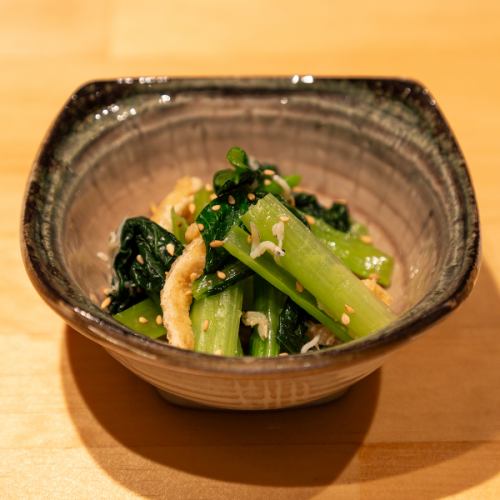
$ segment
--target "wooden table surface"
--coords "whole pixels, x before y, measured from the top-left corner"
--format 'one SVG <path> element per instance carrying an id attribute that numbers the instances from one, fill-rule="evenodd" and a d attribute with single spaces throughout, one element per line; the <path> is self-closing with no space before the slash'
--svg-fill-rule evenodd
<path id="1" fill-rule="evenodd" d="M 500 41 L 500 4 L 496 1 L 448 0 L 339 2 L 332 0 L 176 1 L 170 0 L 0 1 L 0 246 L 3 264 L 0 268 L 1 359 L 0 370 L 0 498 L 122 498 L 143 496 L 175 498 L 475 498 L 500 498 Z M 183 410 L 164 403 L 152 388 L 135 378 L 98 347 L 71 330 L 39 298 L 25 275 L 19 252 L 19 216 L 25 182 L 40 141 L 62 103 L 79 84 L 90 79 L 131 75 L 266 75 L 294 73 L 324 75 L 376 75 L 413 77 L 422 81 L 432 90 L 453 128 L 466 156 L 476 189 L 482 221 L 483 266 L 472 297 L 451 317 L 389 359 L 382 369 L 360 383 L 338 402 L 312 409 L 254 415 Z"/>

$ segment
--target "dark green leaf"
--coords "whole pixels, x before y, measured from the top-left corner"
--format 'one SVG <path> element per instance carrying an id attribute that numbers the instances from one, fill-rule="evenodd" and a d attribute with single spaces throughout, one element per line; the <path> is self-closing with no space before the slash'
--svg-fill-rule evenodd
<path id="1" fill-rule="evenodd" d="M 144 217 L 128 218 L 123 224 L 120 231 L 120 247 L 113 264 L 115 275 L 113 281 L 114 291 L 111 296 L 110 312 L 114 314 L 127 308 L 149 296 L 157 301 L 165 280 L 165 274 L 170 268 L 174 260 L 183 252 L 183 245 L 170 233 L 154 222 Z M 166 247 L 170 242 L 174 247 L 173 256 L 168 253 Z"/>
<path id="2" fill-rule="evenodd" d="M 234 200 L 234 204 L 230 204 L 228 200 L 229 195 L 222 195 L 211 201 L 202 211 L 197 218 L 195 222 L 203 224 L 204 228 L 201 234 L 205 242 L 207 251 L 206 258 L 205 273 L 212 273 L 222 269 L 225 265 L 233 259 L 227 251 L 221 247 L 214 248 L 210 247 L 210 242 L 217 240 L 223 240 L 233 224 L 240 224 L 240 217 L 248 210 L 250 203 L 247 197 L 247 192 L 242 190 L 231 191 L 231 195 Z M 211 207 L 220 206 L 218 210 L 214 211 Z"/>
<path id="3" fill-rule="evenodd" d="M 315 195 L 303 193 L 298 193 L 294 195 L 296 207 L 303 212 L 318 218 L 322 219 L 334 228 L 340 231 L 345 232 L 349 231 L 351 225 L 349 211 L 347 205 L 340 203 L 333 203 L 330 208 L 323 207 L 318 201 Z"/>
<path id="4" fill-rule="evenodd" d="M 291 354 L 300 353 L 301 347 L 310 340 L 306 334 L 308 328 L 306 322 L 310 317 L 305 311 L 288 298 L 280 314 L 277 338 L 282 350 Z"/>

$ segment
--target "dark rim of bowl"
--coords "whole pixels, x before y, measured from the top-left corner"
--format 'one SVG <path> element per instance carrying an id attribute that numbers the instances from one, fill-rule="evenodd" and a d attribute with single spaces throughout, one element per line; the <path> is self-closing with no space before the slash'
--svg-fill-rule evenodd
<path id="1" fill-rule="evenodd" d="M 21 248 L 26 270 L 35 287 L 48 304 L 71 325 L 103 346 L 151 363 L 165 363 L 186 370 L 250 375 L 288 373 L 300 370 L 318 370 L 326 366 L 347 364 L 360 358 L 383 355 L 389 344 L 397 344 L 408 340 L 453 310 L 469 295 L 477 276 L 480 250 L 479 216 L 471 180 L 463 156 L 451 130 L 431 94 L 423 85 L 413 80 L 393 78 L 314 78 L 312 84 L 300 85 L 300 77 L 258 78 L 188 78 L 142 77 L 90 82 L 79 88 L 66 103 L 43 142 L 32 169 L 25 195 L 21 225 Z M 436 303 L 426 304 L 426 297 L 396 321 L 373 335 L 333 348 L 292 356 L 268 358 L 235 358 L 215 356 L 179 349 L 138 334 L 114 321 L 111 317 L 103 314 L 99 317 L 80 304 L 68 299 L 54 286 L 52 273 L 39 265 L 39 250 L 36 240 L 32 237 L 35 225 L 42 217 L 35 202 L 39 188 L 37 181 L 46 168 L 61 137 L 70 132 L 73 126 L 98 106 L 150 90 L 212 91 L 230 95 L 245 95 L 283 92 L 294 93 L 306 92 L 331 93 L 331 86 L 340 84 L 360 86 L 375 94 L 396 99 L 410 95 L 415 108 L 426 113 L 426 119 L 431 121 L 435 135 L 446 139 L 451 146 L 446 149 L 446 153 L 460 159 L 459 165 L 452 165 L 463 204 L 458 215 L 464 222 L 462 265 L 453 278 L 453 286 Z M 49 238 L 44 239 L 49 252 L 54 242 Z M 66 275 L 67 282 L 73 281 Z"/>

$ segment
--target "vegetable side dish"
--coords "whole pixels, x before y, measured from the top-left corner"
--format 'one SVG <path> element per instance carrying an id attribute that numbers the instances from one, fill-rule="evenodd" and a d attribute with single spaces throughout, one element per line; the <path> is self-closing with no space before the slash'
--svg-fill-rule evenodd
<path id="1" fill-rule="evenodd" d="M 394 259 L 375 247 L 366 227 L 352 220 L 346 202 L 339 200 L 328 207 L 322 205 L 315 196 L 299 189 L 300 176 L 282 176 L 276 166 L 258 163 L 239 148 L 233 146 L 228 153 L 229 168 L 215 172 L 212 185 L 204 185 L 200 179 L 193 177 L 180 178 L 173 191 L 157 206 L 152 208 L 151 218 L 136 217 L 125 220 L 118 232 L 118 248 L 114 256 L 112 285 L 100 307 L 112 314 L 117 321 L 150 338 L 163 340 L 176 347 L 225 356 L 247 355 L 265 357 L 307 352 L 365 336 L 389 324 L 395 317 L 388 307 L 390 298 L 385 288 L 390 285 Z"/>

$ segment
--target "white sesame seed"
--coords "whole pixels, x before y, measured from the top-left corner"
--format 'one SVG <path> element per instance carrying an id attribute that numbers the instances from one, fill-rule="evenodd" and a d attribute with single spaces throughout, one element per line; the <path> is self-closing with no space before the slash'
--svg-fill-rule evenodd
<path id="1" fill-rule="evenodd" d="M 138 321 L 141 324 L 146 324 L 148 323 L 148 319 L 143 316 L 139 316 Z"/>
<path id="2" fill-rule="evenodd" d="M 215 248 L 222 247 L 224 244 L 225 243 L 221 240 L 212 240 L 209 244 L 209 245 L 211 248 Z"/>
<path id="3" fill-rule="evenodd" d="M 109 260 L 109 256 L 105 253 L 100 251 L 96 254 L 99 259 L 105 262 L 108 262 Z"/>
<path id="4" fill-rule="evenodd" d="M 216 349 L 214 352 L 215 355 L 220 355 L 218 356 L 222 355 L 222 350 L 220 349 Z"/>
<path id="5" fill-rule="evenodd" d="M 371 244 L 373 241 L 371 236 L 367 235 L 362 235 L 360 238 L 361 241 L 367 244 Z"/>
<path id="6" fill-rule="evenodd" d="M 248 192 L 247 197 L 249 201 L 254 201 L 256 197 L 254 193 L 249 193 Z"/>
<path id="7" fill-rule="evenodd" d="M 217 198 L 217 195 L 214 193 L 212 193 L 209 198 L 211 201 Z"/>
<path id="8" fill-rule="evenodd" d="M 220 210 L 221 206 L 222 205 L 217 204 L 215 206 L 214 204 L 211 208 L 211 210 L 215 212 Z"/>
<path id="9" fill-rule="evenodd" d="M 143 257 L 141 257 L 143 256 L 139 254 L 136 256 L 136 260 L 139 264 L 143 265 L 144 263 L 145 262 Z"/>
<path id="10" fill-rule="evenodd" d="M 102 310 L 108 308 L 111 303 L 111 299 L 110 297 L 106 297 L 102 302 L 100 306 Z"/>
<path id="11" fill-rule="evenodd" d="M 310 215 L 305 215 L 305 218 L 309 225 L 312 225 L 316 223 L 314 222 L 316 222 L 314 217 Z"/>
<path id="12" fill-rule="evenodd" d="M 193 281 L 197 279 L 198 275 L 196 272 L 192 272 L 190 275 L 190 280 Z"/>
<path id="13" fill-rule="evenodd" d="M 296 290 L 300 293 L 302 293 L 304 291 L 304 287 L 303 286 L 300 282 L 296 281 L 295 286 Z"/>
<path id="14" fill-rule="evenodd" d="M 222 280 L 226 279 L 226 275 L 222 270 L 221 272 L 220 270 L 216 272 L 217 277 Z"/>
<path id="15" fill-rule="evenodd" d="M 347 204 L 347 200 L 343 198 L 340 198 L 335 200 L 335 203 L 346 205 Z"/>
<path id="16" fill-rule="evenodd" d="M 204 230 L 204 225 L 202 223 L 198 223 L 198 228 L 200 232 Z"/>
<path id="17" fill-rule="evenodd" d="M 345 311 L 347 314 L 351 314 L 354 313 L 354 307 L 353 309 L 350 305 L 346 304 L 344 306 Z"/>
<path id="18" fill-rule="evenodd" d="M 263 172 L 264 175 L 274 175 L 276 172 L 271 169 L 265 169 Z"/>
<path id="19" fill-rule="evenodd" d="M 268 186 L 270 185 L 272 181 L 269 179 L 265 179 L 264 181 L 264 185 Z"/>
<path id="20" fill-rule="evenodd" d="M 172 243 L 168 243 L 166 246 L 167 253 L 171 256 L 173 256 L 175 252 L 175 245 Z"/>
<path id="21" fill-rule="evenodd" d="M 281 216 L 279 217 L 280 221 L 285 222 L 287 222 L 291 219 L 287 216 Z"/>
<path id="22" fill-rule="evenodd" d="M 212 191 L 213 189 L 211 184 L 210 183 L 206 183 L 208 184 L 205 184 L 205 190 L 208 191 Z"/>
<path id="23" fill-rule="evenodd" d="M 107 296 L 108 295 L 110 295 L 112 291 L 112 289 L 108 287 L 105 287 L 102 289 L 102 293 Z"/>
<path id="24" fill-rule="evenodd" d="M 230 205 L 234 205 L 236 202 L 235 198 L 233 197 L 235 196 L 229 195 L 228 198 L 228 202 Z"/>
<path id="25" fill-rule="evenodd" d="M 202 326 L 202 330 L 205 332 L 207 331 L 209 327 L 209 323 L 210 323 L 208 319 L 205 319 Z"/>
<path id="26" fill-rule="evenodd" d="M 341 317 L 341 323 L 346 326 L 350 323 L 350 318 L 347 313 L 343 313 Z"/>
<path id="27" fill-rule="evenodd" d="M 161 324 L 162 326 L 162 317 L 161 315 L 157 315 L 155 319 L 156 324 L 160 326 Z"/>
<path id="28" fill-rule="evenodd" d="M 193 203 L 189 203 L 188 205 L 188 209 L 191 214 L 194 214 L 196 210 L 196 205 Z"/>
<path id="29" fill-rule="evenodd" d="M 290 355 L 286 352 L 281 352 L 283 353 L 279 353 L 280 358 L 281 357 L 284 357 Z"/>

